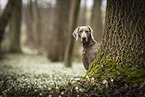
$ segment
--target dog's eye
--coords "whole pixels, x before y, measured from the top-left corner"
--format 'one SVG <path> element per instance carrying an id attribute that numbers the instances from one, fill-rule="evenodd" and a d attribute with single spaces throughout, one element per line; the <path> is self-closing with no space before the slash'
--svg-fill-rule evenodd
<path id="1" fill-rule="evenodd" d="M 79 32 L 83 32 L 81 31 L 83 30 L 79 31 Z"/>
<path id="2" fill-rule="evenodd" d="M 87 34 L 89 31 L 86 31 Z"/>

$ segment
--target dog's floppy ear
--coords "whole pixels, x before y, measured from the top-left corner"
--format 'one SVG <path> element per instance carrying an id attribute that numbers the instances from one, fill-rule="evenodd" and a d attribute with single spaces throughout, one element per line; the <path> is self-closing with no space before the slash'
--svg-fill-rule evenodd
<path id="1" fill-rule="evenodd" d="M 74 39 L 75 37 L 77 42 L 78 38 L 78 33 L 79 27 L 77 27 L 72 34 L 74 37 Z"/>
<path id="2" fill-rule="evenodd" d="M 90 29 L 91 35 L 92 40 L 94 40 L 93 31 L 91 27 L 89 26 L 87 27 Z"/>

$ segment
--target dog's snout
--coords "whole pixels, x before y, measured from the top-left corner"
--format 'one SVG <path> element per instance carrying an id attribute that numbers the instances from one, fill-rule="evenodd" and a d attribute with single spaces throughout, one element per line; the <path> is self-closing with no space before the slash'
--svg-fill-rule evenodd
<path id="1" fill-rule="evenodd" d="M 83 40 L 86 40 L 86 37 L 82 37 Z"/>

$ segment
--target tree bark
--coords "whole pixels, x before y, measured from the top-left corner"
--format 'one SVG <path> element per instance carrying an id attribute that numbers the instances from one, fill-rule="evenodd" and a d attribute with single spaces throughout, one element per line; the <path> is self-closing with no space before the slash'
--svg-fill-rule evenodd
<path id="1" fill-rule="evenodd" d="M 72 33 L 75 29 L 77 25 L 78 16 L 80 3 L 80 0 L 71 0 L 71 4 L 70 13 L 69 19 L 68 34 L 67 43 L 66 48 L 64 60 L 66 68 L 67 67 L 71 67 L 72 65 L 72 57 L 74 42 L 74 36 L 73 38 Z"/>
<path id="2" fill-rule="evenodd" d="M 65 48 L 66 44 L 66 36 L 68 25 L 69 10 L 70 0 L 59 0 L 57 1 L 56 14 L 56 18 L 54 26 L 54 32 L 52 33 L 51 34 L 52 37 L 50 41 L 51 41 L 51 44 L 47 45 L 49 46 L 48 57 L 50 60 L 55 61 L 63 61 L 64 57 Z"/>
<path id="3" fill-rule="evenodd" d="M 16 5 L 15 5 L 13 13 L 12 14 L 11 23 L 10 27 L 11 25 L 10 29 L 11 27 L 10 31 L 11 29 L 11 40 L 10 47 L 9 51 L 12 53 L 21 53 L 22 51 L 21 50 L 20 43 L 20 39 L 21 25 L 21 14 L 22 4 L 22 0 L 16 0 L 18 1 L 14 0 L 16 1 Z"/>
<path id="4" fill-rule="evenodd" d="M 103 29 L 102 18 L 102 16 L 101 13 L 102 15 L 101 10 L 101 4 L 102 0 L 94 0 L 94 4 L 92 12 L 92 18 L 91 22 L 92 22 L 91 26 L 94 32 L 94 37 L 97 42 L 101 42 L 102 41 Z"/>
<path id="5" fill-rule="evenodd" d="M 9 0 L 5 9 L 0 17 L 0 50 L 1 48 L 1 43 L 3 39 L 4 32 L 5 28 L 8 23 L 8 22 L 11 17 L 11 15 L 13 11 L 13 9 L 15 5 L 15 0 Z"/>
<path id="6" fill-rule="evenodd" d="M 108 0 L 107 4 L 107 8 L 105 22 L 105 27 L 103 36 L 103 40 L 97 56 L 95 60 L 89 70 L 88 70 L 86 75 L 100 79 L 103 79 L 105 75 L 106 76 L 113 76 L 115 79 L 119 76 L 123 77 L 123 78 L 126 82 L 134 84 L 137 83 L 144 82 L 145 74 L 144 68 L 145 64 L 145 20 L 145 1 L 143 0 L 138 0 L 140 1 L 134 0 Z"/>

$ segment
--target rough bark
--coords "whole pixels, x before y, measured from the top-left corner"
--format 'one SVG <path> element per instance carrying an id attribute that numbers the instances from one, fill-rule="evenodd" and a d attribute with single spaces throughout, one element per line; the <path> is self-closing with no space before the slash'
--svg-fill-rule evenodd
<path id="1" fill-rule="evenodd" d="M 59 0 L 57 1 L 56 10 L 56 18 L 54 26 L 54 32 L 51 32 L 51 34 L 52 38 L 50 39 L 51 43 L 52 44 L 47 45 L 49 46 L 48 57 L 50 60 L 55 61 L 63 61 L 64 57 L 65 48 L 66 44 L 66 36 L 65 36 L 67 32 L 66 32 L 68 27 L 68 23 L 69 11 L 70 0 Z"/>
<path id="2" fill-rule="evenodd" d="M 105 76 L 112 76 L 112 74 L 114 78 L 120 75 L 121 76 L 122 74 L 122 76 L 125 81 L 129 80 L 134 83 L 136 83 L 143 82 L 145 77 L 144 73 L 145 73 L 144 69 L 145 61 L 145 32 L 144 34 L 145 28 L 145 1 L 143 0 L 138 0 L 140 1 L 134 0 L 108 0 L 107 4 L 107 8 L 105 22 L 105 27 L 103 36 L 103 40 L 99 51 L 95 61 L 87 72 L 86 76 L 87 75 L 91 77 L 101 78 L 101 79 Z"/>
<path id="3" fill-rule="evenodd" d="M 80 0 L 71 0 L 71 4 L 70 13 L 69 19 L 68 34 L 67 43 L 66 48 L 64 60 L 66 68 L 67 67 L 71 67 L 72 65 L 72 57 L 74 42 L 74 36 L 73 38 L 72 33 L 75 29 L 77 25 L 78 16 L 80 3 Z"/>
<path id="4" fill-rule="evenodd" d="M 3 39 L 4 32 L 5 28 L 8 23 L 8 22 L 11 17 L 11 15 L 13 11 L 13 9 L 15 5 L 15 0 L 9 0 L 5 9 L 0 17 L 0 50 L 1 48 L 1 43 Z"/>
<path id="5" fill-rule="evenodd" d="M 97 42 L 101 42 L 102 40 L 103 30 L 102 17 L 101 13 L 102 15 L 101 10 L 101 4 L 102 0 L 94 0 L 94 4 L 92 12 L 92 18 L 91 22 L 92 22 L 91 26 L 93 29 L 94 33 L 94 37 Z"/>
<path id="6" fill-rule="evenodd" d="M 22 51 L 21 50 L 20 43 L 20 39 L 21 25 L 21 14 L 22 4 L 22 0 L 14 0 L 16 1 L 13 13 L 12 14 L 11 23 L 10 27 L 11 25 L 10 29 L 11 27 L 10 31 L 11 29 L 11 40 L 10 47 L 9 51 L 12 53 L 21 53 Z"/>

